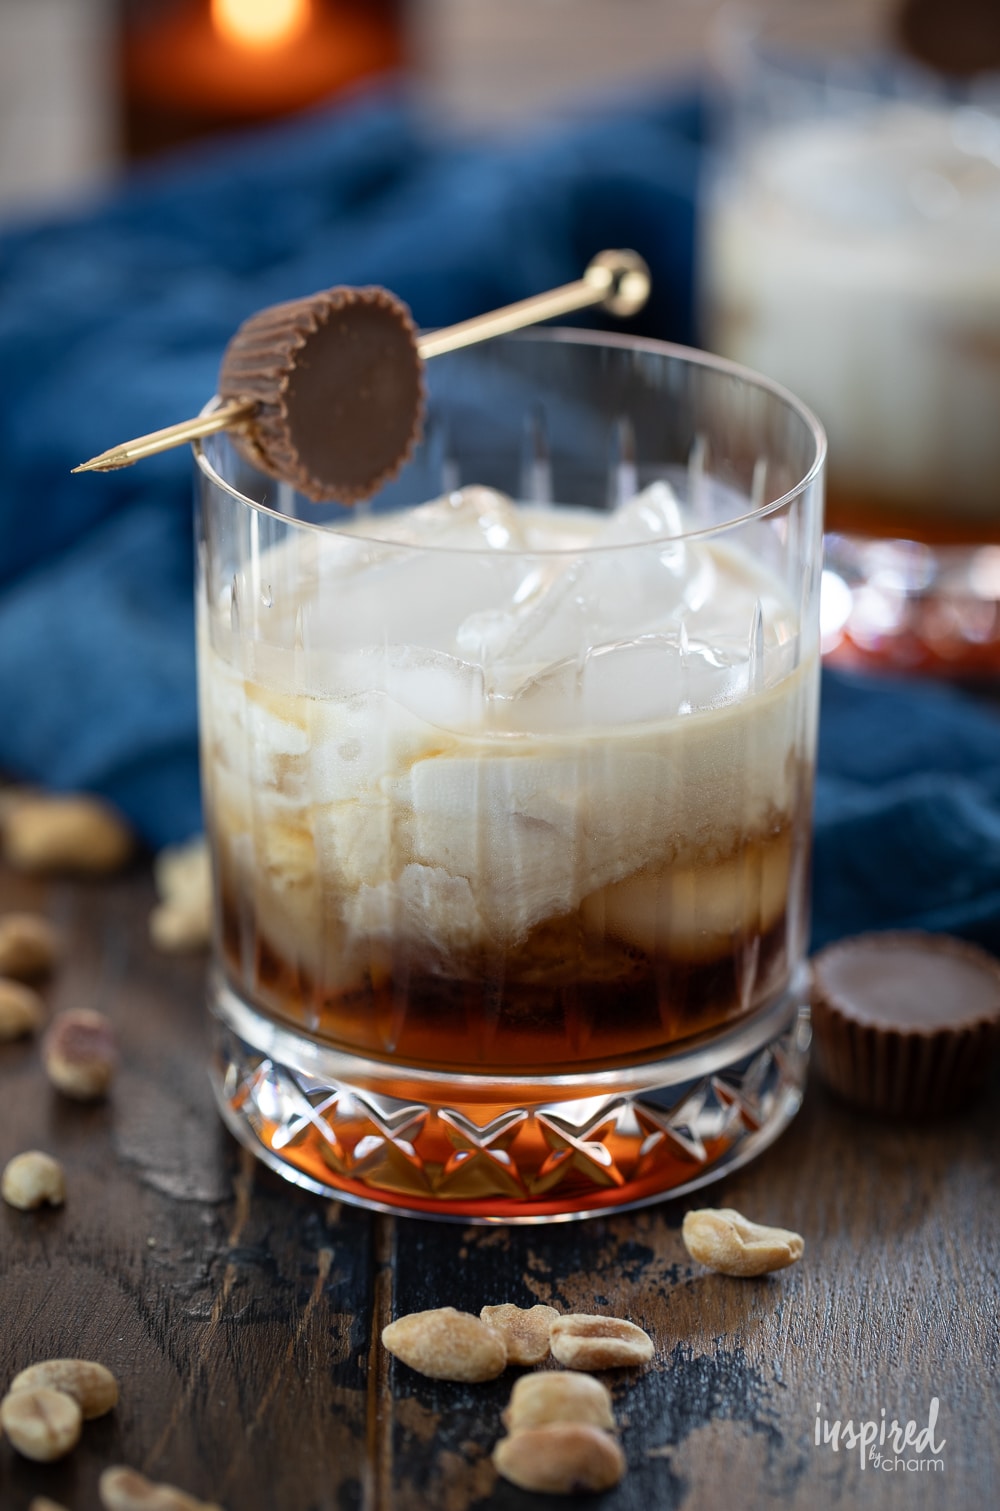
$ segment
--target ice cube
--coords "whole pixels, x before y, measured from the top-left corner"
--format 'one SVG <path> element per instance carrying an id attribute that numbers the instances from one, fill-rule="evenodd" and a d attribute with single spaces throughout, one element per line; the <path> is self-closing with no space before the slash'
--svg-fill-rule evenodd
<path id="1" fill-rule="evenodd" d="M 422 862 L 468 878 L 493 938 L 504 941 L 521 936 L 541 919 L 565 913 L 574 901 L 579 801 L 577 762 L 507 758 L 498 754 L 486 759 L 477 755 L 419 761 L 412 768 L 413 838 L 415 856 Z"/>
<path id="2" fill-rule="evenodd" d="M 553 732 L 616 727 L 662 721 L 732 700 L 746 689 L 746 653 L 735 665 L 709 647 L 688 644 L 686 637 L 676 632 L 641 636 L 596 647 L 581 659 L 571 658 L 550 667 L 521 686 L 495 713 L 495 722 L 515 732 Z"/>
<path id="3" fill-rule="evenodd" d="M 464 730 L 482 726 L 484 705 L 483 676 L 480 668 L 447 654 L 419 647 L 392 645 L 377 650 L 366 651 L 356 659 L 366 687 L 384 692 L 390 702 L 441 730 Z"/>
<path id="4" fill-rule="evenodd" d="M 438 546 L 467 550 L 515 551 L 527 549 L 528 541 L 519 508 L 505 495 L 485 486 L 468 486 L 406 511 L 394 514 L 374 514 L 366 517 L 348 532 L 380 540 L 420 546 Z"/>
<path id="5" fill-rule="evenodd" d="M 404 867 L 398 877 L 370 886 L 365 885 L 346 903 L 345 922 L 351 936 L 372 939 L 384 938 L 395 945 L 401 940 L 429 947 L 446 960 L 449 952 L 467 950 L 483 943 L 487 933 L 476 906 L 468 880 L 439 868 L 412 863 Z"/>
<path id="6" fill-rule="evenodd" d="M 309 783 L 318 803 L 342 802 L 397 780 L 421 755 L 449 748 L 451 732 L 480 728 L 484 721 L 482 675 L 478 669 L 440 653 L 393 646 L 341 658 L 345 683 L 351 683 L 348 695 L 301 700 L 307 711 L 309 734 Z"/>
<path id="7" fill-rule="evenodd" d="M 549 562 L 540 557 L 530 560 L 510 595 L 500 607 L 478 609 L 461 620 L 456 631 L 455 644 L 460 653 L 479 665 L 486 666 L 501 660 L 506 654 L 519 625 L 532 610 L 533 605 L 543 601 L 546 593 L 562 570 L 562 564 Z"/>
<path id="8" fill-rule="evenodd" d="M 682 774 L 664 753 L 629 743 L 617 750 L 601 739 L 579 742 L 575 748 L 540 741 L 529 747 L 513 745 L 512 752 L 464 753 L 417 761 L 411 772 L 412 850 L 417 862 L 468 879 L 480 914 L 493 940 L 511 942 L 543 920 L 569 913 L 589 891 L 610 884 L 665 852 L 675 817 Z"/>
<path id="9" fill-rule="evenodd" d="M 357 647 L 406 644 L 449 652 L 466 647 L 455 638 L 459 626 L 472 615 L 501 609 L 520 598 L 525 570 L 522 527 L 515 505 L 490 489 L 467 489 L 420 507 L 395 527 L 375 516 L 370 524 L 386 531 L 386 541 L 355 542 L 365 568 L 330 581 L 322 595 L 309 605 L 307 630 L 317 644 Z"/>
<path id="10" fill-rule="evenodd" d="M 534 559 L 533 570 L 521 577 L 515 597 L 501 607 L 478 611 L 460 624 L 456 643 L 489 667 L 492 690 L 505 696 L 544 667 L 585 654 L 603 644 L 621 642 L 649 632 L 659 632 L 676 622 L 681 609 L 700 605 L 710 596 L 715 579 L 709 554 L 676 537 L 684 522 L 674 491 L 663 481 L 655 483 L 611 514 L 591 538 L 589 549 L 541 554 Z"/>
<path id="11" fill-rule="evenodd" d="M 608 516 L 593 543 L 602 545 L 627 544 L 663 537 L 677 537 L 683 534 L 684 522 L 680 504 L 672 487 L 664 480 L 657 480 L 625 502 Z M 675 541 L 674 550 L 682 549 L 682 542 Z"/>
<path id="12" fill-rule="evenodd" d="M 736 857 L 700 867 L 679 866 L 663 872 L 634 875 L 589 896 L 583 903 L 584 924 L 595 933 L 612 936 L 651 953 L 665 952 L 675 959 L 712 960 L 731 952 L 741 935 L 757 930 L 766 934 L 780 919 L 786 903 L 793 852 L 787 833 L 761 850 L 749 847 Z"/>

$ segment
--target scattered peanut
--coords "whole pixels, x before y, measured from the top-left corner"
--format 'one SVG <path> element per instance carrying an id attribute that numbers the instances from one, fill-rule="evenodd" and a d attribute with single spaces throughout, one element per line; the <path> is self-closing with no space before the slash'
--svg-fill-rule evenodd
<path id="1" fill-rule="evenodd" d="M 66 1095 L 79 1100 L 89 1100 L 101 1097 L 107 1092 L 117 1068 L 118 1054 L 112 1024 L 102 1014 L 88 1009 L 75 1009 L 56 1016 L 43 1041 L 42 1052 L 46 1071 L 52 1084 Z"/>
<path id="2" fill-rule="evenodd" d="M 150 937 L 154 947 L 164 952 L 182 952 L 204 948 L 210 942 L 212 918 L 210 855 L 205 839 L 200 836 L 183 845 L 165 848 L 157 857 L 154 868 L 155 881 L 160 902 L 151 912 L 149 920 Z"/>
<path id="3" fill-rule="evenodd" d="M 165 901 L 177 902 L 196 892 L 206 900 L 210 894 L 211 880 L 210 858 L 207 841 L 204 835 L 197 835 L 183 843 L 165 847 L 157 853 L 154 864 L 154 877 L 158 895 Z"/>
<path id="4" fill-rule="evenodd" d="M 194 952 L 206 948 L 211 939 L 211 918 L 209 913 L 204 914 L 167 903 L 161 903 L 152 909 L 149 916 L 149 938 L 155 949 L 166 954 L 178 954 Z"/>
<path id="5" fill-rule="evenodd" d="M 29 1504 L 28 1511 L 66 1511 L 65 1507 L 44 1496 L 33 1498 Z"/>
<path id="6" fill-rule="evenodd" d="M 115 1466 L 104 1470 L 99 1479 L 98 1492 L 105 1511 L 222 1511 L 216 1503 L 204 1502 L 169 1484 L 151 1482 L 138 1472 L 123 1466 Z"/>
<path id="7" fill-rule="evenodd" d="M 119 1394 L 118 1382 L 110 1370 L 98 1362 L 72 1358 L 59 1358 L 41 1361 L 20 1372 L 10 1384 L 8 1394 L 12 1395 L 22 1390 L 49 1387 L 71 1396 L 79 1405 L 84 1420 L 90 1420 L 105 1414 L 117 1405 Z"/>
<path id="8" fill-rule="evenodd" d="M 788 1230 L 753 1223 L 733 1209 L 702 1209 L 686 1213 L 682 1228 L 683 1241 L 691 1257 L 723 1274 L 746 1277 L 757 1276 L 786 1267 L 799 1259 L 804 1251 L 804 1242 L 801 1236 Z"/>
<path id="9" fill-rule="evenodd" d="M 95 797 L 82 795 L 28 796 L 13 804 L 6 813 L 3 826 L 4 850 L 8 862 L 17 869 L 42 874 L 64 872 L 87 874 L 106 874 L 117 870 L 127 861 L 134 847 L 133 836 L 126 822 L 110 805 Z"/>
<path id="10" fill-rule="evenodd" d="M 50 922 L 39 914 L 13 912 L 0 916 L 0 976 L 20 980 L 30 980 L 48 973 L 54 966 L 59 950 L 58 934 Z"/>
<path id="11" fill-rule="evenodd" d="M 506 1346 L 508 1363 L 530 1365 L 542 1362 L 549 1355 L 551 1326 L 560 1314 L 552 1307 L 541 1304 L 522 1309 L 512 1303 L 482 1307 L 479 1318 L 501 1335 Z"/>
<path id="12" fill-rule="evenodd" d="M 0 1403 L 0 1422 L 13 1447 L 23 1456 L 39 1462 L 47 1462 L 62 1457 L 74 1447 L 80 1437 L 82 1416 L 78 1403 L 69 1395 L 51 1388 L 45 1387 L 6 1395 Z"/>
<path id="13" fill-rule="evenodd" d="M 3 825 L 9 812 L 29 795 L 32 790 L 24 786 L 13 783 L 0 783 L 0 830 Z"/>
<path id="14" fill-rule="evenodd" d="M 583 1491 L 594 1492 L 609 1489 L 620 1481 L 625 1472 L 625 1458 L 617 1442 L 607 1433 L 593 1426 L 554 1423 L 520 1432 L 500 1440 L 493 1452 L 494 1465 L 502 1476 L 523 1489 L 565 1495 Z"/>
<path id="15" fill-rule="evenodd" d="M 648 1335 L 636 1325 L 623 1319 L 587 1314 L 561 1315 L 553 1325 L 551 1333 L 551 1351 L 556 1360 L 569 1369 L 587 1370 L 615 1368 L 644 1363 L 653 1357 L 653 1344 Z"/>
<path id="16" fill-rule="evenodd" d="M 44 1005 L 38 993 L 20 982 L 0 978 L 0 1041 L 6 1042 L 36 1031 L 44 1018 Z"/>
<path id="17" fill-rule="evenodd" d="M 444 1307 L 407 1315 L 387 1325 L 382 1332 L 382 1342 L 389 1352 L 418 1372 L 433 1378 L 472 1382 L 496 1378 L 507 1365 L 507 1352 L 503 1337 L 478 1318 L 450 1307 Z"/>
<path id="18" fill-rule="evenodd" d="M 35 1210 L 47 1203 L 52 1206 L 62 1205 L 65 1199 L 65 1178 L 62 1166 L 56 1159 L 41 1151 L 30 1150 L 15 1156 L 7 1163 L 0 1179 L 0 1195 L 7 1204 L 21 1210 Z"/>
<path id="19" fill-rule="evenodd" d="M 604 1384 L 592 1376 L 580 1372 L 547 1371 L 523 1376 L 514 1384 L 508 1406 L 501 1417 L 510 1435 L 529 1429 L 557 1422 L 614 1430 L 615 1426 L 611 1396 Z"/>

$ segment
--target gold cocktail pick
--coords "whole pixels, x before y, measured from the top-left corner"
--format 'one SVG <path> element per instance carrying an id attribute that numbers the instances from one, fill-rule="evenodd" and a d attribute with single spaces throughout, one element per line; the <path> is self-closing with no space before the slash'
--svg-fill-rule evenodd
<path id="1" fill-rule="evenodd" d="M 596 254 L 579 280 L 442 329 L 417 336 L 416 345 L 418 356 L 424 360 L 549 319 L 599 304 L 615 315 L 626 317 L 636 312 L 647 302 L 651 277 L 643 259 L 630 250 L 609 250 Z M 164 451 L 223 430 L 250 430 L 258 401 L 252 398 L 227 399 L 208 413 L 153 432 L 107 450 L 71 470 L 75 473 L 115 470 Z"/>

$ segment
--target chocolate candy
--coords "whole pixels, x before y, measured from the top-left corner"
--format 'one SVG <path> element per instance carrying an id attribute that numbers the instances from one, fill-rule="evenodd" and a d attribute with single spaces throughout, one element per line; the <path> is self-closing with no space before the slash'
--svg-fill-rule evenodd
<path id="1" fill-rule="evenodd" d="M 1000 961 L 978 947 L 949 936 L 912 932 L 867 934 L 844 940 L 818 952 L 812 963 L 812 1007 L 817 1069 L 834 1089 L 850 1101 L 876 1111 L 905 1116 L 921 1116 L 958 1109 L 985 1078 L 992 1055 L 1000 1043 Z"/>
<path id="2" fill-rule="evenodd" d="M 422 368 L 416 345 L 416 330 L 406 306 L 385 289 L 335 287 L 306 298 L 268 307 L 244 321 L 226 348 L 220 373 L 219 393 L 222 398 L 254 400 L 257 406 L 247 427 L 232 431 L 233 443 L 260 469 L 292 485 L 315 502 L 334 499 L 348 504 L 371 494 L 398 471 L 420 436 L 424 399 Z"/>

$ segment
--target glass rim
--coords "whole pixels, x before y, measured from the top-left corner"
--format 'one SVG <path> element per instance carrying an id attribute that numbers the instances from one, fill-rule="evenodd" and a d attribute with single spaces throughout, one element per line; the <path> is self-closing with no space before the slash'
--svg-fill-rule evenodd
<path id="1" fill-rule="evenodd" d="M 634 542 L 577 546 L 505 549 L 400 540 L 383 534 L 367 535 L 363 530 L 292 516 L 246 495 L 220 474 L 205 455 L 204 437 L 191 442 L 195 465 L 205 479 L 254 512 L 281 522 L 288 527 L 389 549 L 487 557 L 558 557 L 635 550 L 703 540 L 728 533 L 779 511 L 807 491 L 821 476 L 828 449 L 826 430 L 811 409 L 787 388 L 753 369 L 713 353 L 675 343 L 618 332 L 605 332 L 566 327 L 547 327 L 517 332 L 493 338 L 488 344 L 535 341 L 630 351 L 668 358 L 743 381 L 770 395 L 799 417 L 812 439 L 815 454 L 806 474 L 778 497 L 726 520 L 677 533 L 653 536 Z M 223 401 L 215 394 L 201 409 L 199 417 L 211 415 Z M 569 500 L 556 507 L 571 507 Z"/>

